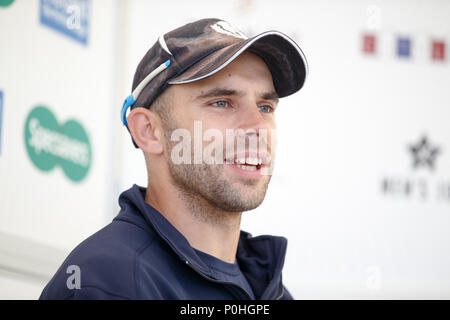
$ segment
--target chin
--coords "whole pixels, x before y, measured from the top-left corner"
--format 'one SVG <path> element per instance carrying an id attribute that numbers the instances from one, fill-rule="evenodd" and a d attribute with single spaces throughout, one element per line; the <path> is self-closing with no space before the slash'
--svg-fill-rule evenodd
<path id="1" fill-rule="evenodd" d="M 215 198 L 215 203 L 217 207 L 223 210 L 233 212 L 240 212 L 252 210 L 260 206 L 265 199 L 266 189 L 264 190 L 259 190 L 258 192 L 245 190 L 237 190 L 230 194 L 230 192 L 226 198 Z"/>

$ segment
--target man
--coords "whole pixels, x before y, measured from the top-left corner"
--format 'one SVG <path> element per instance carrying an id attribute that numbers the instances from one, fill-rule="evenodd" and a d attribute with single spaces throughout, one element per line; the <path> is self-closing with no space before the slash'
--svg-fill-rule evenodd
<path id="1" fill-rule="evenodd" d="M 302 88 L 307 72 L 306 61 L 300 48 L 284 34 L 273 31 L 249 38 L 219 19 L 203 19 L 181 27 L 160 37 L 138 65 L 133 82 L 133 93 L 125 99 L 121 119 L 131 133 L 133 143 L 143 151 L 148 173 L 148 188 L 134 186 L 119 197 L 121 211 L 111 223 L 75 248 L 42 292 L 40 299 L 293 299 L 282 283 L 281 273 L 287 246 L 286 238 L 272 236 L 254 237 L 240 230 L 241 213 L 258 207 L 262 203 L 270 180 L 270 169 L 273 164 L 274 143 L 270 133 L 276 128 L 274 114 L 279 98 L 292 94 Z"/>

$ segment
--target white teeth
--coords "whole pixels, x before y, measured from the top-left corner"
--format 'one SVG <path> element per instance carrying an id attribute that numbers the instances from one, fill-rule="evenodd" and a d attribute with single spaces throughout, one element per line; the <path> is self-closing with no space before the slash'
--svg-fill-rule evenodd
<path id="1" fill-rule="evenodd" d="M 254 166 L 252 166 L 244 165 L 236 164 L 236 166 L 242 169 L 250 171 L 255 171 L 258 169 Z"/>
<path id="2" fill-rule="evenodd" d="M 258 159 L 256 158 L 247 158 L 246 161 L 246 163 L 253 165 L 257 165 L 258 163 Z"/>
<path id="3" fill-rule="evenodd" d="M 235 161 L 235 163 L 239 164 L 243 164 L 247 163 L 247 164 L 255 166 L 257 165 L 261 165 L 263 161 L 262 160 L 261 158 L 257 158 L 249 157 L 247 158 L 237 158 Z"/>

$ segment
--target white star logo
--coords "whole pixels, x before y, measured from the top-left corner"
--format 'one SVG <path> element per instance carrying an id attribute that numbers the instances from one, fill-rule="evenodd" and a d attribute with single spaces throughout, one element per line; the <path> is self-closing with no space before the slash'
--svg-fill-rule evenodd
<path id="1" fill-rule="evenodd" d="M 228 22 L 224 21 L 220 21 L 210 26 L 212 29 L 219 33 L 221 33 L 227 35 L 244 39 L 247 39 L 248 37 L 230 25 Z"/>

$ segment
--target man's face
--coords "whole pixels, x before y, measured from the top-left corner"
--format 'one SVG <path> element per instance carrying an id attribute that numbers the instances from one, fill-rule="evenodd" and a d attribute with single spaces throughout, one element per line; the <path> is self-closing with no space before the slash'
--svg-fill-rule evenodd
<path id="1" fill-rule="evenodd" d="M 184 192 L 203 198 L 215 207 L 230 212 L 241 212 L 253 209 L 262 204 L 271 176 L 264 173 L 264 167 L 270 166 L 270 155 L 272 150 L 271 137 L 271 130 L 275 129 L 274 113 L 278 100 L 273 84 L 271 74 L 263 60 L 254 54 L 245 52 L 214 76 L 190 84 L 174 85 L 168 89 L 171 93 L 172 108 L 169 121 L 165 124 L 166 156 L 172 181 Z M 173 131 L 180 128 L 188 129 L 191 137 L 191 164 L 173 162 L 173 151 L 179 141 L 170 141 Z M 199 164 L 194 163 L 200 140 L 202 150 L 215 141 L 205 141 L 204 134 L 212 129 L 221 134 L 221 153 L 213 152 L 216 160 L 213 164 L 205 163 L 205 159 Z M 241 163 L 244 159 L 248 160 L 246 164 Z M 254 165 L 263 160 L 262 164 Z"/>

